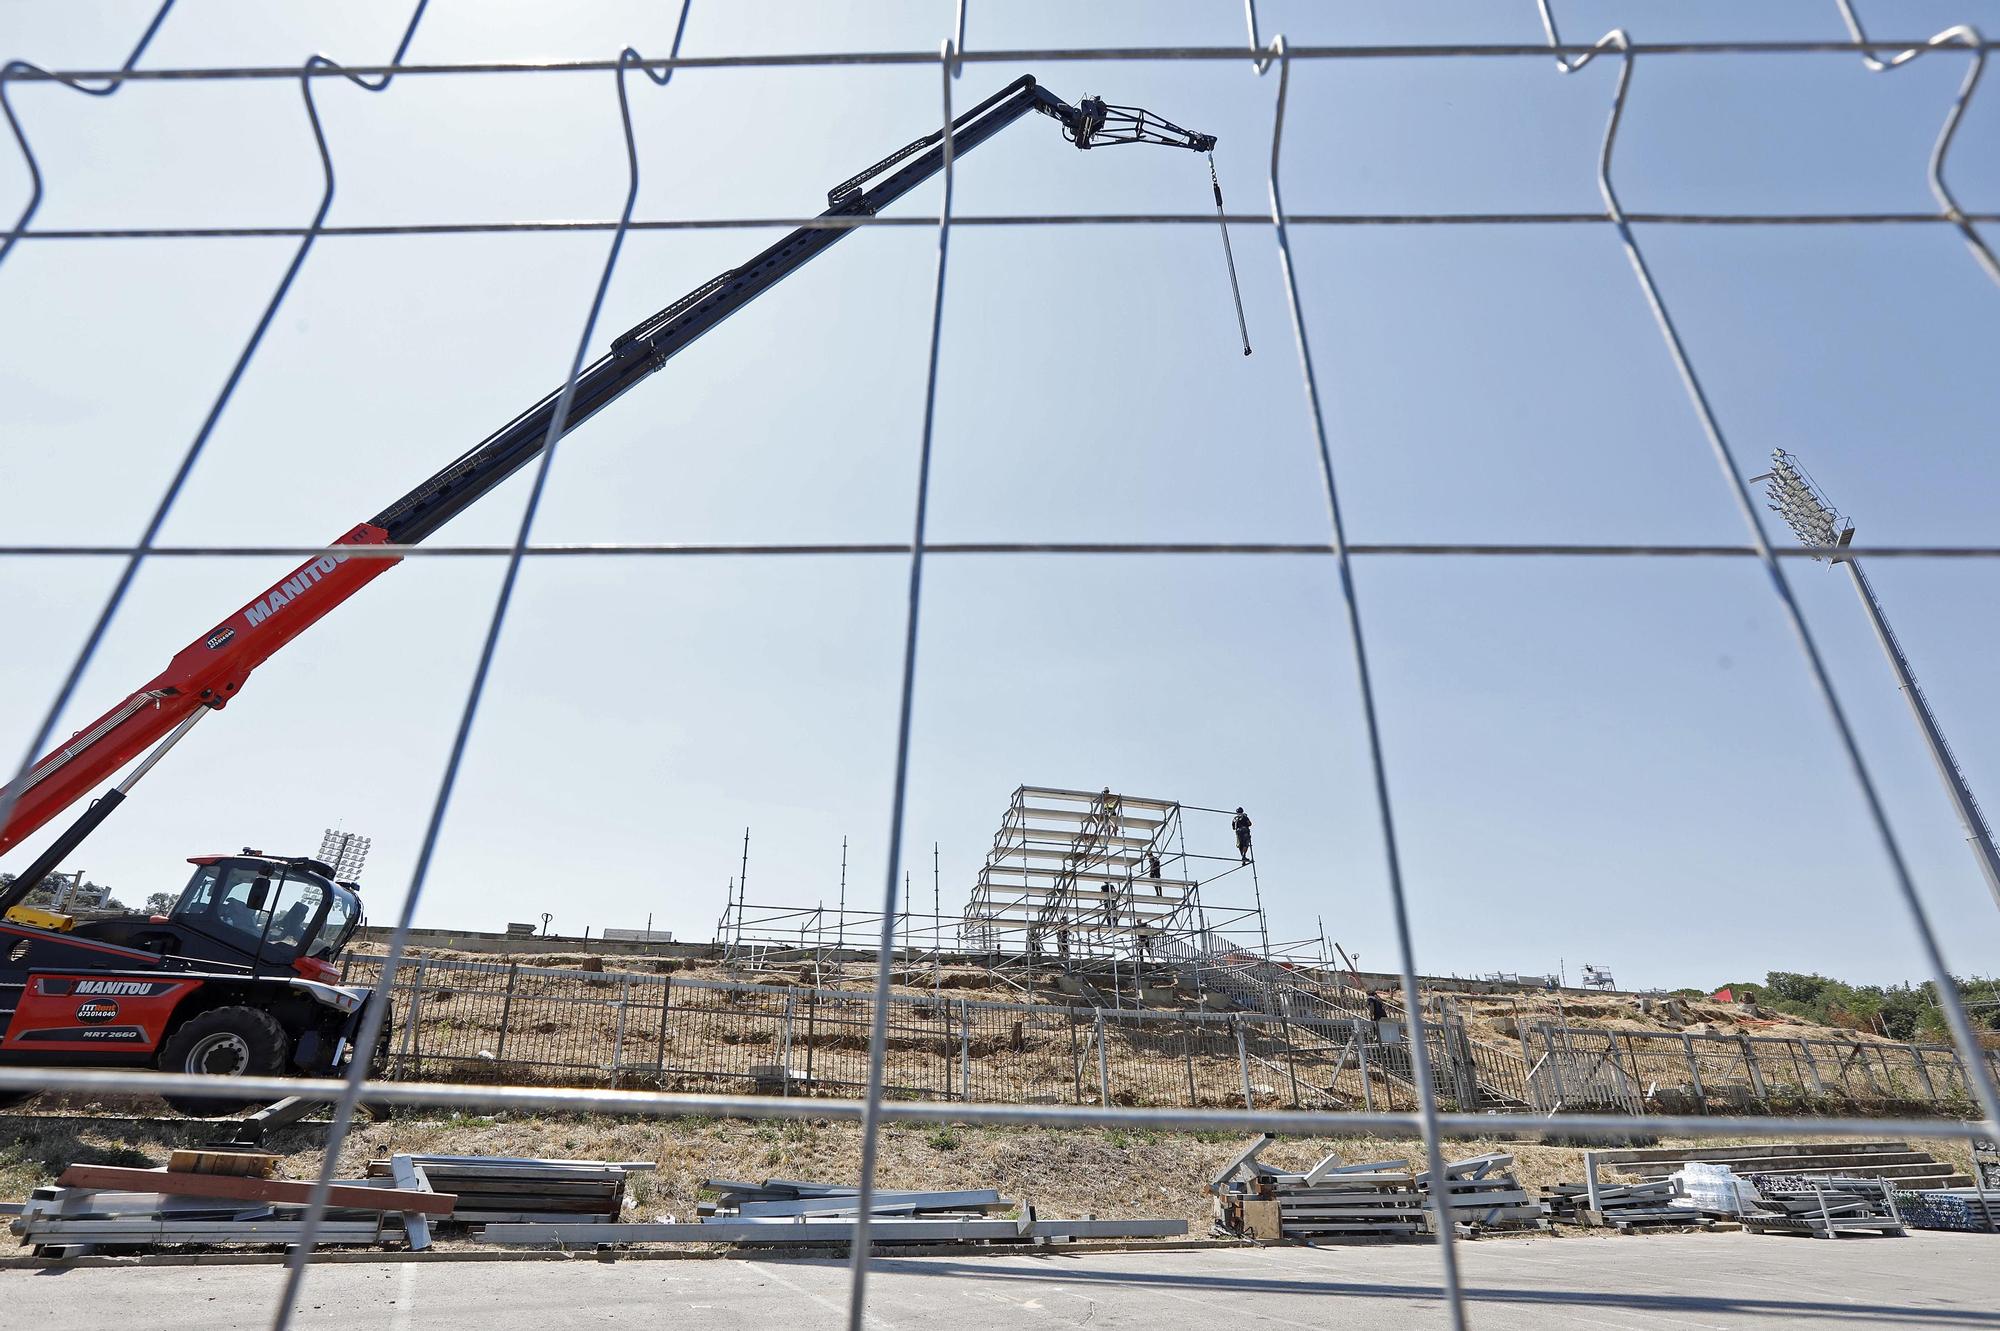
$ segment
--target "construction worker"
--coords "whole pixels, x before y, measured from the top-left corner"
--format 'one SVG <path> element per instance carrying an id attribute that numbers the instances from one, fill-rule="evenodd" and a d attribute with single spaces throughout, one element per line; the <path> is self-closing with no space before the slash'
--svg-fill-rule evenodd
<path id="1" fill-rule="evenodd" d="M 1156 852 L 1149 852 L 1147 861 L 1148 867 L 1148 877 L 1153 883 L 1156 897 L 1165 895 L 1161 883 L 1162 872 L 1160 858 Z"/>
<path id="2" fill-rule="evenodd" d="M 1245 812 L 1242 806 L 1237 806 L 1232 823 L 1237 846 L 1242 864 L 1246 865 L 1250 863 L 1252 821 Z"/>
<path id="3" fill-rule="evenodd" d="M 1369 1020 L 1378 1023 L 1386 1019 L 1388 1014 L 1386 1004 L 1379 991 L 1370 990 L 1366 998 L 1367 1015 Z"/>

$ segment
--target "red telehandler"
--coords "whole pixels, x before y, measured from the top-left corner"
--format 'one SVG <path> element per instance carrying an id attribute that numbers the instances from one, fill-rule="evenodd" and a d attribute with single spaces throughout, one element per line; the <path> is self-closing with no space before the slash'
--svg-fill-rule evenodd
<path id="1" fill-rule="evenodd" d="M 369 992 L 339 984 L 335 959 L 363 918 L 355 884 L 336 882 L 326 864 L 246 850 L 239 856 L 196 856 L 193 877 L 167 915 L 80 923 L 20 904 L 122 801 L 136 782 L 203 717 L 228 705 L 254 668 L 398 561 L 394 554 L 361 555 L 350 550 L 420 543 L 545 450 L 556 435 L 576 428 L 705 333 L 852 232 L 841 220 L 870 217 L 943 169 L 943 130 L 911 143 L 834 188 L 821 216 L 619 336 L 577 379 L 568 414 L 556 421 L 559 388 L 201 635 L 173 657 L 166 669 L 0 790 L 0 854 L 16 845 L 142 754 L 142 761 L 94 802 L 0 893 L 0 1064 L 114 1066 L 226 1075 L 336 1075 L 349 1063 Z M 1149 142 L 1208 153 L 1216 141 L 1142 111 L 1089 98 L 1072 107 L 1024 75 L 951 122 L 951 153 L 958 158 L 1031 111 L 1052 117 L 1078 149 Z M 177 1097 L 177 1108 L 218 1113 L 231 1098 Z"/>

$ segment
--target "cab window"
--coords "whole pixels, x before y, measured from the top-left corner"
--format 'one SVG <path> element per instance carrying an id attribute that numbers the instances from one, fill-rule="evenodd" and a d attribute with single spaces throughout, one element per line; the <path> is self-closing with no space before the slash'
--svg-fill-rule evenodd
<path id="1" fill-rule="evenodd" d="M 176 907 L 171 918 L 248 952 L 255 952 L 273 918 L 273 906 L 283 894 L 279 884 L 271 881 L 268 871 L 252 864 L 203 867 Z M 266 881 L 261 908 L 252 904 L 260 878 Z"/>
<path id="2" fill-rule="evenodd" d="M 258 877 L 269 877 L 254 869 L 235 869 L 230 872 L 217 897 L 214 915 L 216 921 L 252 942 L 262 936 L 270 916 L 270 887 L 265 888 L 263 909 L 257 909 L 252 903 Z"/>
<path id="3" fill-rule="evenodd" d="M 209 932 L 221 931 L 247 936 L 252 942 L 261 935 L 268 910 L 253 910 L 250 903 L 256 881 L 263 872 L 255 866 L 204 866 L 172 913 L 172 917 Z"/>
<path id="4" fill-rule="evenodd" d="M 193 879 L 171 912 L 173 916 L 181 917 L 206 913 L 213 903 L 216 886 L 223 874 L 215 865 L 204 865 L 198 867 Z"/>
<path id="5" fill-rule="evenodd" d="M 325 921 L 305 955 L 324 961 L 332 961 L 346 940 L 347 935 L 358 910 L 358 902 L 344 890 L 334 892 Z"/>
<path id="6" fill-rule="evenodd" d="M 273 894 L 269 930 L 265 937 L 266 951 L 286 954 L 295 953 L 305 941 L 325 898 L 325 890 L 317 883 L 305 880 L 289 879 L 278 885 Z"/>

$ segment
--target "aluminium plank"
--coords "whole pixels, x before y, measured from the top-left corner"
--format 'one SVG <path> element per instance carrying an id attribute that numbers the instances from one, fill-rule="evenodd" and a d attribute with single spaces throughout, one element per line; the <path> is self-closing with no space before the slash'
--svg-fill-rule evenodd
<path id="1" fill-rule="evenodd" d="M 657 1170 L 657 1163 L 650 1161 L 618 1161 L 496 1156 L 410 1153 L 410 1158 L 419 1165 L 460 1165 L 486 1167 L 524 1167 L 557 1169 L 584 1168 L 603 1171 L 642 1171 Z M 567 977 L 577 973 L 571 970 L 546 968 L 538 973 Z M 633 974 L 633 981 L 657 981 L 663 977 Z M 389 1165 L 387 1160 L 371 1160 L 370 1165 Z M 675 977 L 675 987 L 690 983 Z M 529 967 L 520 967 L 521 974 L 529 974 Z"/>
<path id="2" fill-rule="evenodd" d="M 1001 1197 L 996 1188 L 951 1191 L 896 1193 L 876 1193 L 872 1203 L 877 1210 L 894 1208 L 927 1210 L 1010 1209 L 1014 1203 Z M 743 1218 L 762 1216 L 778 1217 L 811 1214 L 832 1214 L 858 1211 L 859 1199 L 856 1195 L 842 1194 L 783 1201 L 753 1201 L 740 1203 L 735 1214 Z"/>
<path id="3" fill-rule="evenodd" d="M 432 1191 L 426 1172 L 407 1155 L 395 1155 L 391 1160 L 393 1178 L 398 1188 L 406 1191 L 427 1193 Z M 403 1209 L 400 1213 L 409 1248 L 415 1252 L 430 1247 L 431 1237 L 428 1218 L 423 1212 Z"/>
<path id="4" fill-rule="evenodd" d="M 622 1224 L 540 1224 L 488 1225 L 482 1234 L 487 1241 L 500 1245 L 601 1244 L 654 1242 L 790 1244 L 852 1242 L 856 1223 L 851 1221 L 806 1221 L 784 1224 L 749 1222 L 734 1224 L 642 1223 Z M 1012 1220 L 914 1220 L 874 1220 L 868 1228 L 872 1242 L 937 1242 L 1100 1237 L 1160 1238 L 1184 1235 L 1189 1227 L 1184 1219 L 1099 1220 L 1038 1220 L 1030 1222 L 1024 1236 L 1021 1224 Z"/>
<path id="5" fill-rule="evenodd" d="M 850 1220 L 806 1220 L 780 1226 L 755 1221 L 739 1223 L 632 1223 L 488 1224 L 482 1233 L 486 1241 L 502 1245 L 593 1244 L 652 1242 L 683 1243 L 843 1243 L 852 1241 L 857 1223 Z M 1017 1224 L 1011 1220 L 871 1220 L 869 1231 L 872 1241 L 923 1241 L 1007 1240 L 1019 1237 Z"/>
<path id="6" fill-rule="evenodd" d="M 314 1186 L 310 1183 L 226 1175 L 188 1174 L 114 1166 L 72 1164 L 57 1178 L 60 1186 L 165 1192 L 183 1196 L 302 1204 L 310 1204 Z M 349 1182 L 334 1184 L 328 1194 L 328 1205 L 349 1209 L 420 1212 L 427 1215 L 450 1216 L 457 1198 L 452 1194 L 406 1191 Z"/>

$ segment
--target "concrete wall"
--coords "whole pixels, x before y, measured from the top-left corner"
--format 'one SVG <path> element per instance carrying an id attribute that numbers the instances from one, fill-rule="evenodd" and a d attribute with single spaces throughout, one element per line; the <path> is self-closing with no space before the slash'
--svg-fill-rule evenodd
<path id="1" fill-rule="evenodd" d="M 720 947 L 711 943 L 676 943 L 633 941 L 614 941 L 557 935 L 519 937 L 497 932 L 415 928 L 410 931 L 408 942 L 413 946 L 498 955 L 562 953 L 588 953 L 604 955 L 712 959 L 720 956 Z M 369 925 L 356 932 L 355 943 L 385 947 L 393 931 L 390 927 Z"/>

